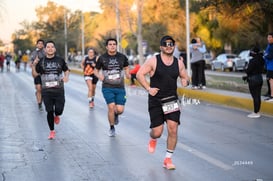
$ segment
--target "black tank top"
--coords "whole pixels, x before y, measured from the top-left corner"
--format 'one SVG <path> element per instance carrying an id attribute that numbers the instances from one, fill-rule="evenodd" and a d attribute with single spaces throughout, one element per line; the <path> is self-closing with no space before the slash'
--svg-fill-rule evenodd
<path id="1" fill-rule="evenodd" d="M 170 96 L 176 96 L 177 98 L 177 79 L 179 75 L 179 67 L 177 58 L 174 57 L 174 59 L 173 63 L 169 66 L 165 65 L 162 60 L 160 54 L 158 55 L 156 55 L 157 63 L 154 75 L 150 78 L 150 86 L 152 87 L 156 87 L 160 89 L 158 93 L 153 97 L 162 98 Z M 149 95 L 150 98 L 154 96 Z"/>

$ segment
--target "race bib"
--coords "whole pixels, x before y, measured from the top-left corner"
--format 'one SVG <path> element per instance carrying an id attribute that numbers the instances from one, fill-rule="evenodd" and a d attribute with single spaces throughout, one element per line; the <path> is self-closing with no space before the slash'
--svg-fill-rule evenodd
<path id="1" fill-rule="evenodd" d="M 42 87 L 45 88 L 58 88 L 63 86 L 62 77 L 62 75 L 52 74 L 42 74 L 41 77 L 42 83 Z"/>
<path id="2" fill-rule="evenodd" d="M 165 98 L 161 99 L 162 109 L 164 114 L 167 114 L 175 112 L 180 111 L 180 104 L 178 99 L 174 96 L 172 96 Z"/>
<path id="3" fill-rule="evenodd" d="M 59 86 L 59 82 L 57 81 L 47 81 L 49 82 L 45 82 L 45 86 L 46 88 L 50 88 L 54 87 Z"/>
<path id="4" fill-rule="evenodd" d="M 115 80 L 120 78 L 120 74 L 119 73 L 115 73 L 117 74 L 108 75 L 108 79 L 111 80 Z"/>

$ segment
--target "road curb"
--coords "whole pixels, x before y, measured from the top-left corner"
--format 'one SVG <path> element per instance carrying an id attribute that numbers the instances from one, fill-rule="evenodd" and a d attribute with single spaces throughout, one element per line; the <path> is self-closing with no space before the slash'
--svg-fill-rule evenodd
<path id="1" fill-rule="evenodd" d="M 178 92 L 179 96 L 184 96 L 188 98 L 193 98 L 195 99 L 213 103 L 220 104 L 232 107 L 253 111 L 253 102 L 251 98 L 244 98 L 236 96 L 219 94 L 217 93 L 211 92 L 204 90 L 193 90 L 186 88 L 178 88 Z M 266 102 L 262 101 L 261 106 L 260 112 L 264 114 L 267 114 L 273 116 L 273 103 Z"/>
<path id="2" fill-rule="evenodd" d="M 73 73 L 81 75 L 83 75 L 83 71 L 82 70 L 74 69 L 70 69 L 70 72 Z"/>

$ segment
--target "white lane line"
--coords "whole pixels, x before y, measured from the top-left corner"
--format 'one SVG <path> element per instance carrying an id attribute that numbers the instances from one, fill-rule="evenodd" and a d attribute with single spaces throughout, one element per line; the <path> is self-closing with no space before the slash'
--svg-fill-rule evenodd
<path id="1" fill-rule="evenodd" d="M 182 143 L 177 143 L 176 147 L 178 147 L 186 151 L 187 151 L 192 154 L 210 163 L 211 164 L 216 166 L 222 169 L 227 170 L 232 170 L 233 168 L 233 167 L 227 164 L 225 164 L 225 163 L 210 156 L 186 145 Z M 168 138 L 164 135 L 162 135 L 161 138 L 163 138 L 165 140 Z"/>

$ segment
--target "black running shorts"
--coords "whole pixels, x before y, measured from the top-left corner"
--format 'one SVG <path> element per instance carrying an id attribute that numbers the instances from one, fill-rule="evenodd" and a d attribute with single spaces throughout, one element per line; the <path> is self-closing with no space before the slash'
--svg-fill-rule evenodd
<path id="1" fill-rule="evenodd" d="M 269 79 L 273 79 L 273 71 L 269 70 L 267 70 L 266 77 Z"/>
<path id="2" fill-rule="evenodd" d="M 38 76 L 34 78 L 34 83 L 35 85 L 40 84 L 42 84 L 40 75 L 38 75 Z"/>
<path id="3" fill-rule="evenodd" d="M 151 124 L 150 122 L 150 128 L 153 128 L 162 125 L 167 120 L 171 120 L 177 122 L 179 125 L 180 123 L 180 116 L 181 112 L 179 111 L 174 112 L 172 113 L 166 114 L 164 115 L 161 105 L 161 104 L 157 105 L 149 105 L 149 112 Z"/>

